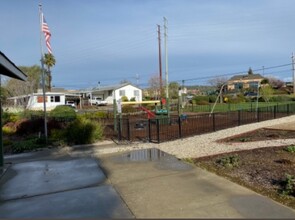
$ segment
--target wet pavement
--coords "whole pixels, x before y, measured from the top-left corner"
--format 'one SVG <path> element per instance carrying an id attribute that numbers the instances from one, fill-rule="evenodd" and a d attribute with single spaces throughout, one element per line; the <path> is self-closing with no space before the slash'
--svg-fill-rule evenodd
<path id="1" fill-rule="evenodd" d="M 276 218 L 280 219 L 285 218 L 295 218 L 295 210 L 279 204 L 250 190 L 229 181 L 223 178 L 191 165 L 157 149 L 147 149 L 105 156 L 100 158 L 100 164 L 104 169 L 109 180 L 116 189 L 137 218 L 272 218 Z"/>
<path id="2" fill-rule="evenodd" d="M 97 160 L 90 158 L 66 158 L 57 160 L 43 160 L 24 162 L 13 164 L 9 167 L 1 178 L 0 182 L 1 186 L 0 191 L 0 218 L 134 218 L 134 217 L 120 196 L 108 181 L 102 170 L 98 165 Z M 34 153 L 22 155 L 33 160 Z M 21 159 L 21 155 L 17 155 L 12 159 Z"/>
<path id="3" fill-rule="evenodd" d="M 273 218 L 295 218 L 295 210 L 284 206 L 243 187 L 178 159 L 173 156 L 154 148 L 121 153 L 117 153 L 98 156 L 91 153 L 91 149 L 82 147 L 71 152 L 58 152 L 54 150 L 49 150 L 6 157 L 6 171 L 0 179 L 0 218 Z"/>

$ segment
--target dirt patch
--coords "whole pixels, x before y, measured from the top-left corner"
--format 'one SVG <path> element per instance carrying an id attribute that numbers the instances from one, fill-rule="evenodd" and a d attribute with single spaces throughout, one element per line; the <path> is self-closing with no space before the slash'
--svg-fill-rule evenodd
<path id="1" fill-rule="evenodd" d="M 260 141 L 268 140 L 281 139 L 288 139 L 295 138 L 295 131 L 293 130 L 281 130 L 266 128 L 261 128 L 263 129 L 259 129 L 249 132 L 233 136 L 223 139 L 219 140 L 219 142 L 241 142 Z"/>
<path id="2" fill-rule="evenodd" d="M 193 159 L 194 164 L 200 167 L 208 170 L 239 184 L 249 188 L 261 194 L 269 197 L 283 204 L 295 209 L 295 178 L 295 153 L 295 149 L 291 146 L 292 151 L 288 151 L 286 146 L 284 147 L 271 147 L 248 150 L 228 153 Z M 287 176 L 289 179 L 288 185 L 286 185 Z"/>

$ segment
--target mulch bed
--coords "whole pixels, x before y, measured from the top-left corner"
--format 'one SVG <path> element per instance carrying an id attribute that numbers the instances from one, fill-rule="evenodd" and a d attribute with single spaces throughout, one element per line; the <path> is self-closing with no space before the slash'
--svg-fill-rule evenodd
<path id="1" fill-rule="evenodd" d="M 223 139 L 219 140 L 219 142 L 241 142 L 260 141 L 268 140 L 281 139 L 288 139 L 295 138 L 295 131 L 289 130 L 279 130 L 275 129 L 261 128 L 263 129 L 259 129 L 249 132 L 233 136 Z"/>
<path id="2" fill-rule="evenodd" d="M 295 209 L 295 180 L 293 183 L 293 192 L 287 196 L 282 193 L 285 188 L 284 182 L 287 174 L 293 176 L 295 179 L 295 152 L 287 152 L 287 146 L 283 147 L 269 147 L 233 152 L 193 159 L 194 163 L 198 166 L 206 169 L 239 184 L 249 188 L 261 194 L 269 197 L 283 204 Z M 268 129 L 258 129 L 258 130 L 222 140 L 228 142 L 237 142 L 254 141 L 278 139 L 295 138 L 295 132 L 293 131 L 276 130 Z M 237 166 L 224 166 L 221 161 L 229 160 L 229 158 L 233 158 L 238 162 Z"/>

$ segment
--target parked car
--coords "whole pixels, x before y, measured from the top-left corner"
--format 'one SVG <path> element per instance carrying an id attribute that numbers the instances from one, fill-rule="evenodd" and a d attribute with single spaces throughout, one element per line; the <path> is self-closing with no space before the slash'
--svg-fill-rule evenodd
<path id="1" fill-rule="evenodd" d="M 102 106 L 107 105 L 107 102 L 103 100 L 101 99 L 103 98 L 97 97 L 93 97 L 93 98 L 89 100 L 91 104 L 97 105 L 98 106 Z"/>
<path id="2" fill-rule="evenodd" d="M 76 108 L 76 105 L 74 101 L 66 101 L 66 105 Z"/>

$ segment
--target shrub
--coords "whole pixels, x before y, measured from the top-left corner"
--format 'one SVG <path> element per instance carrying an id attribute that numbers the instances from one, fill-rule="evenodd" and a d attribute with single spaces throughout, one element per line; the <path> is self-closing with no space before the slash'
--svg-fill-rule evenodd
<path id="1" fill-rule="evenodd" d="M 209 97 L 207 96 L 195 96 L 193 99 L 193 100 L 196 104 L 200 104 L 198 103 L 202 101 L 204 102 L 207 102 L 208 104 L 209 100 Z"/>
<path id="2" fill-rule="evenodd" d="M 138 111 L 131 105 L 123 105 L 122 108 L 122 113 L 132 113 Z"/>
<path id="3" fill-rule="evenodd" d="M 3 112 L 2 119 L 2 124 L 5 124 L 11 122 L 16 122 L 16 121 L 21 119 L 21 115 L 19 114 L 7 112 Z"/>
<path id="4" fill-rule="evenodd" d="M 293 101 L 293 100 L 292 96 L 284 95 L 276 95 L 278 96 L 273 96 L 269 98 L 269 101 L 272 102 L 284 102 Z"/>
<path id="5" fill-rule="evenodd" d="M 280 190 L 281 194 L 288 196 L 295 196 L 295 176 L 287 174 L 286 174 L 284 179 L 281 181 L 281 185 L 282 189 Z"/>
<path id="6" fill-rule="evenodd" d="M 103 112 L 99 111 L 98 112 L 88 113 L 83 115 L 82 117 L 84 117 L 88 119 L 101 118 L 106 118 L 108 117 L 108 113 L 107 112 Z"/>
<path id="7" fill-rule="evenodd" d="M 291 145 L 285 148 L 286 151 L 291 153 L 295 153 L 295 146 L 293 145 Z"/>
<path id="8" fill-rule="evenodd" d="M 49 138 L 50 140 L 53 144 L 54 145 L 58 145 L 62 146 L 66 144 L 66 134 L 67 134 L 65 129 L 52 129 L 49 134 Z"/>
<path id="9" fill-rule="evenodd" d="M 238 167 L 239 165 L 239 159 L 238 155 L 231 155 L 227 156 L 217 160 L 217 163 L 225 167 L 229 168 Z"/>
<path id="10" fill-rule="evenodd" d="M 42 118 L 44 117 L 44 111 L 41 110 L 37 111 L 29 110 L 25 110 L 24 112 L 23 110 L 22 117 L 23 118 L 27 118 L 31 119 Z"/>
<path id="11" fill-rule="evenodd" d="M 128 102 L 129 100 L 127 96 L 122 96 L 121 98 L 122 102 Z"/>
<path id="12" fill-rule="evenodd" d="M 29 139 L 21 141 L 16 142 L 12 144 L 12 152 L 15 153 L 20 153 L 26 151 L 31 151 L 31 150 L 43 147 L 47 146 L 46 145 L 45 140 L 42 138 L 31 138 L 33 139 Z"/>
<path id="13" fill-rule="evenodd" d="M 76 114 L 75 110 L 72 107 L 68 106 L 57 106 L 51 111 L 49 116 L 55 119 L 56 120 L 67 121 L 71 121 L 75 119 L 76 118 Z"/>
<path id="14" fill-rule="evenodd" d="M 208 101 L 202 100 L 197 102 L 196 103 L 196 104 L 201 105 L 208 105 L 210 103 Z"/>
<path id="15" fill-rule="evenodd" d="M 90 120 L 83 117 L 78 117 L 76 120 L 69 124 L 69 125 L 66 130 L 66 138 L 68 143 L 71 144 L 89 144 L 94 142 L 103 138 L 103 128 L 101 124 L 97 122 L 93 121 Z"/>
<path id="16" fill-rule="evenodd" d="M 215 103 L 215 102 L 217 98 L 217 96 L 215 95 L 210 95 L 209 98 L 209 102 L 211 103 Z"/>
<path id="17" fill-rule="evenodd" d="M 66 130 L 62 129 L 52 129 L 51 131 L 50 129 L 49 138 L 54 141 L 59 140 L 65 140 L 66 138 Z"/>
<path id="18" fill-rule="evenodd" d="M 11 135 L 15 133 L 16 131 L 16 130 L 13 123 L 11 122 L 2 127 L 3 134 L 6 135 Z"/>
<path id="19" fill-rule="evenodd" d="M 30 119 L 32 120 L 26 119 L 22 119 L 18 121 L 15 123 L 16 133 L 19 135 L 25 135 L 44 130 L 44 120 L 41 118 L 37 119 Z"/>
<path id="20" fill-rule="evenodd" d="M 136 101 L 136 99 L 137 98 L 133 97 L 129 100 L 132 101 Z"/>

